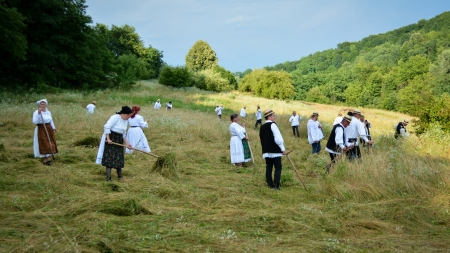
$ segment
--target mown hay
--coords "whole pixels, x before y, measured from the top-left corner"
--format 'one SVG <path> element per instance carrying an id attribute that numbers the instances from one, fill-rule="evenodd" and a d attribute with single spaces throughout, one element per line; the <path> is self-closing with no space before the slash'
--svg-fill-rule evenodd
<path id="1" fill-rule="evenodd" d="M 168 153 L 167 155 L 163 156 L 159 156 L 153 166 L 151 172 L 156 172 L 166 177 L 178 177 L 177 170 L 177 162 L 174 153 Z"/>
<path id="2" fill-rule="evenodd" d="M 98 137 L 88 136 L 83 139 L 76 141 L 72 144 L 75 146 L 91 147 L 95 147 L 99 146 L 100 141 Z"/>
<path id="3" fill-rule="evenodd" d="M 112 214 L 118 216 L 130 216 L 142 214 L 153 214 L 152 212 L 141 206 L 133 199 L 131 199 L 124 203 L 122 201 L 118 201 L 106 203 L 106 205 L 99 211 L 103 213 Z"/>

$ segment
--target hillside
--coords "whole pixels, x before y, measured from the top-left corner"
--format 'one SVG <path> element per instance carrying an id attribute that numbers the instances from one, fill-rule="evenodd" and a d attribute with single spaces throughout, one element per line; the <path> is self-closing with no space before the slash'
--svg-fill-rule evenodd
<path id="1" fill-rule="evenodd" d="M 212 93 L 193 88 L 174 89 L 151 82 L 140 82 L 129 92 L 107 90 L 89 94 L 70 92 L 54 94 L 1 95 L 1 104 L 6 114 L 0 121 L 1 198 L 0 211 L 0 252 L 364 252 L 444 252 L 450 248 L 450 205 L 449 136 L 437 131 L 418 138 L 413 135 L 405 141 L 394 141 L 392 125 L 411 116 L 388 111 L 358 107 L 373 124 L 372 133 L 376 145 L 357 162 L 340 161 L 327 176 L 323 168 L 330 160 L 325 151 L 313 157 L 306 135 L 306 120 L 314 110 L 320 113 L 319 121 L 325 126 L 325 135 L 329 134 L 332 122 L 338 111 L 353 108 L 295 101 L 268 100 L 239 93 Z M 112 183 L 105 182 L 104 168 L 94 163 L 98 143 L 105 121 L 125 104 L 141 106 L 142 115 L 149 120 L 149 129 L 144 129 L 153 153 L 162 156 L 173 152 L 177 162 L 176 176 L 168 177 L 149 172 L 156 159 L 148 155 L 139 153 L 127 154 L 124 172 L 125 182 L 118 182 L 114 171 Z M 261 156 L 258 132 L 252 128 L 255 118 L 252 114 L 258 103 L 264 109 L 271 107 L 278 115 L 277 120 L 288 150 L 295 150 L 290 155 L 309 191 L 304 190 L 288 161 L 284 157 L 281 191 L 274 191 L 266 187 L 264 178 L 265 164 Z M 58 131 L 56 135 L 59 152 L 52 167 L 43 166 L 32 154 L 33 125 L 30 117 L 36 108 L 35 101 L 47 97 Z M 255 162 L 240 169 L 229 163 L 229 115 L 246 105 L 249 117 L 240 121 L 246 123 Z M 302 116 L 299 139 L 292 138 L 288 118 L 294 109 Z M 159 98 L 163 103 L 173 101 L 173 111 L 153 110 L 153 103 Z M 214 115 L 215 104 L 224 104 L 225 110 L 222 122 Z M 97 101 L 96 113 L 88 116 L 85 106 L 93 100 Z"/>
<path id="2" fill-rule="evenodd" d="M 436 113 L 432 105 L 437 104 L 446 107 L 450 104 L 450 67 L 450 12 L 444 12 L 436 17 L 390 31 L 383 34 L 372 35 L 355 42 L 341 42 L 336 48 L 314 53 L 295 61 L 282 63 L 265 68 L 269 70 L 281 70 L 291 73 L 296 93 L 294 99 L 331 104 L 342 104 L 390 110 L 406 113 L 420 117 L 423 130 L 427 129 L 431 118 L 438 117 L 437 121 L 449 132 L 450 127 L 447 123 L 450 119 L 450 115 Z M 426 113 L 425 108 L 432 113 Z"/>

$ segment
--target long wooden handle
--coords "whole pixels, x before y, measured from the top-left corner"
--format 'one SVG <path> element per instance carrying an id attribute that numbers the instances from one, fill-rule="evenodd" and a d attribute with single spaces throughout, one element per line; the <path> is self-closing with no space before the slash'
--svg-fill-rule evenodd
<path id="1" fill-rule="evenodd" d="M 152 154 L 152 153 L 141 150 L 134 148 L 129 148 L 130 149 L 138 151 L 152 156 L 156 158 L 159 158 L 159 156 Z M 110 144 L 113 144 L 119 146 L 126 147 L 128 148 L 126 145 L 121 144 L 113 142 Z"/>
<path id="2" fill-rule="evenodd" d="M 308 190 L 306 186 L 300 176 L 295 166 L 292 161 L 288 155 L 288 154 L 292 152 L 293 150 L 289 152 L 286 155 L 286 156 L 294 169 L 295 172 L 297 176 L 301 182 L 304 187 L 307 192 Z"/>

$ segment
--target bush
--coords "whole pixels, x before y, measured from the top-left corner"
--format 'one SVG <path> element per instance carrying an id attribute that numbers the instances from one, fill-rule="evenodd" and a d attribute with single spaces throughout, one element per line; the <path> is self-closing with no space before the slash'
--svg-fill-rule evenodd
<path id="1" fill-rule="evenodd" d="M 143 59 L 139 58 L 132 54 L 126 54 L 118 57 L 116 66 L 117 78 L 122 87 L 127 88 L 131 87 L 136 81 L 144 79 L 150 79 L 150 77 L 154 75 L 153 70 L 149 70 L 149 66 L 147 62 Z"/>
<path id="2" fill-rule="evenodd" d="M 281 99 L 292 99 L 295 94 L 292 78 L 290 74 L 284 71 L 269 71 L 265 69 L 256 69 L 248 74 L 240 81 L 239 86 L 239 91 L 247 92 L 251 92 L 258 96 L 272 99 L 276 98 Z"/>
<path id="3" fill-rule="evenodd" d="M 186 67 L 179 66 L 175 67 L 169 66 L 164 66 L 161 70 L 159 78 L 159 83 L 167 86 L 180 87 L 188 87 L 192 85 L 191 79 L 191 75 Z"/>
<path id="4" fill-rule="evenodd" d="M 229 91 L 234 90 L 234 85 L 230 84 L 228 80 L 223 78 L 220 73 L 217 73 L 210 69 L 206 69 L 199 72 L 197 74 L 203 76 L 203 78 L 199 77 L 198 76 L 199 80 L 204 80 L 204 87 L 203 89 L 207 90 L 220 92 L 221 91 Z M 201 87 L 196 86 L 199 88 Z"/>

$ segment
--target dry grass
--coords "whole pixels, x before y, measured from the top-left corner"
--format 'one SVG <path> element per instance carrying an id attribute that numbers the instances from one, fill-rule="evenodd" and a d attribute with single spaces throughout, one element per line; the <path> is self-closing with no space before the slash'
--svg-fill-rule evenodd
<path id="1" fill-rule="evenodd" d="M 326 152 L 313 156 L 306 138 L 306 120 L 311 112 L 318 111 L 326 134 L 331 130 L 331 123 L 338 111 L 347 108 L 294 101 L 287 102 L 263 99 L 237 93 L 218 94 L 191 89 L 170 89 L 148 81 L 138 85 L 130 92 L 107 91 L 90 94 L 67 93 L 54 95 L 31 94 L 20 97 L 6 94 L 2 104 L 6 117 L 0 120 L 1 199 L 0 212 L 0 252 L 301 252 L 444 252 L 449 249 L 450 202 L 449 147 L 448 142 L 438 141 L 449 136 L 430 135 L 420 139 L 414 136 L 404 141 L 395 141 L 392 137 L 392 125 L 409 116 L 390 112 L 360 108 L 373 125 L 372 133 L 376 144 L 360 162 L 339 162 L 327 176 L 322 168 L 330 161 Z M 150 120 L 148 129 L 144 129 L 153 153 L 162 156 L 173 154 L 177 159 L 176 176 L 150 172 L 156 159 L 148 155 L 136 152 L 127 156 L 124 172 L 125 182 L 121 183 L 114 178 L 112 184 L 104 181 L 104 168 L 94 163 L 97 149 L 90 146 L 100 138 L 104 122 L 124 104 L 140 105 L 144 118 Z M 258 133 L 252 128 L 255 120 L 253 113 L 259 103 L 263 109 L 271 108 L 278 113 L 277 119 L 288 148 L 295 150 L 290 156 L 308 187 L 307 193 L 301 185 L 287 160 L 283 159 L 282 190 L 275 191 L 265 188 L 264 167 Z M 58 128 L 57 141 L 60 152 L 53 167 L 44 166 L 32 155 L 32 132 L 31 115 L 35 107 L 34 102 L 43 96 L 47 98 Z M 246 123 L 256 164 L 240 168 L 232 166 L 229 161 L 229 115 L 246 105 L 249 116 L 241 121 Z M 303 116 L 300 128 L 301 139 L 292 138 L 288 119 L 293 109 Z M 151 109 L 158 97 L 164 103 L 170 100 L 175 104 L 171 112 Z M 84 106 L 94 99 L 98 104 L 95 115 L 87 115 Z M 223 104 L 226 108 L 222 122 L 214 115 L 215 104 Z"/>

